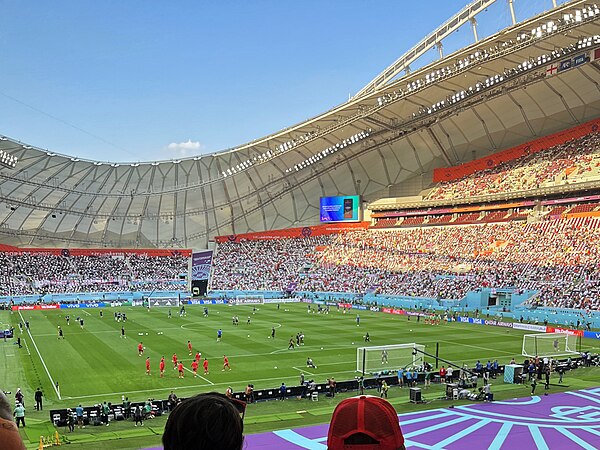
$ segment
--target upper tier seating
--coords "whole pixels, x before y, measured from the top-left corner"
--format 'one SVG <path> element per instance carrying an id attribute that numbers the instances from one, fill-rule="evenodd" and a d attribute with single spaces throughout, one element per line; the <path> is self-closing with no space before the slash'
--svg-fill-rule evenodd
<path id="1" fill-rule="evenodd" d="M 549 185 L 583 182 L 600 178 L 600 133 L 596 132 L 524 157 L 509 161 L 487 170 L 469 175 L 458 180 L 441 183 L 430 191 L 425 200 L 438 200 L 471 197 L 502 193 L 525 191 Z"/>

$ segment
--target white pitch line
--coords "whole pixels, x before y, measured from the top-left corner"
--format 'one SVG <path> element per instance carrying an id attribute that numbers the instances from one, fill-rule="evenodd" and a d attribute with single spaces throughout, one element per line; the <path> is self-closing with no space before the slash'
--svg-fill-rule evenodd
<path id="1" fill-rule="evenodd" d="M 207 382 L 211 385 L 212 385 L 216 384 L 214 383 L 209 380 L 205 378 L 200 375 L 196 376 Z M 193 373 L 193 371 L 184 366 L 184 370 L 189 371 L 187 372 Z"/>
<path id="2" fill-rule="evenodd" d="M 64 398 L 74 400 L 79 399 L 103 397 L 113 396 L 128 395 L 139 393 L 143 393 L 174 390 L 192 389 L 196 386 L 179 386 L 175 387 L 170 387 L 154 389 L 141 390 L 106 393 L 72 397 L 66 397 Z M 286 377 L 266 378 L 263 379 L 253 380 L 254 383 L 259 383 L 273 381 L 278 381 L 295 378 L 291 376 Z M 240 381 L 227 381 L 229 382 L 215 383 L 212 386 L 228 386 L 234 384 L 243 383 Z M 345 370 L 347 371 L 333 372 L 328 373 L 328 375 L 336 375 L 348 373 L 350 374 L 354 374 L 355 370 Z"/>
<path id="3" fill-rule="evenodd" d="M 27 341 L 28 340 L 24 339 L 25 346 L 27 351 L 28 356 L 32 355 L 31 354 L 28 346 Z"/>
<path id="4" fill-rule="evenodd" d="M 297 370 L 302 373 L 305 373 L 312 376 L 316 376 L 315 374 L 299 368 L 294 366 L 295 367 L 291 367 L 296 370 Z"/>
<path id="5" fill-rule="evenodd" d="M 38 355 L 49 378 L 52 384 L 52 386 L 56 393 L 59 400 L 62 400 L 60 393 L 56 386 L 55 382 L 50 374 L 48 369 L 36 344 L 30 331 L 28 327 L 27 332 Z M 25 321 L 20 310 L 19 313 L 22 322 L 26 322 Z"/>

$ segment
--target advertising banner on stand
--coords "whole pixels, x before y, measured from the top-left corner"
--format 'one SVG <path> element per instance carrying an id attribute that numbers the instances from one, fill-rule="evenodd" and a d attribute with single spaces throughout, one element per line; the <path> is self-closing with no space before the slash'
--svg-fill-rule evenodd
<path id="1" fill-rule="evenodd" d="M 192 254 L 192 266 L 191 271 L 192 293 L 193 297 L 205 296 L 206 295 L 211 268 L 213 254 L 213 250 L 204 250 L 206 251 L 194 252 Z"/>

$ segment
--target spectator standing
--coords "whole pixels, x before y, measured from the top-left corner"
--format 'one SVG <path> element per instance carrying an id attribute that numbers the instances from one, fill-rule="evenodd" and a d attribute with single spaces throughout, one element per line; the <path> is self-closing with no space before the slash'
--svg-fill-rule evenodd
<path id="1" fill-rule="evenodd" d="M 76 413 L 77 421 L 79 428 L 85 428 L 83 413 L 84 415 L 84 410 L 81 404 L 79 404 L 76 408 Z"/>
<path id="2" fill-rule="evenodd" d="M 381 388 L 381 392 L 380 396 L 383 398 L 387 398 L 388 394 L 389 387 L 385 380 L 383 380 L 382 383 Z"/>
<path id="3" fill-rule="evenodd" d="M 328 384 L 330 397 L 334 398 L 335 397 L 336 389 L 337 384 L 335 379 L 332 376 L 332 378 L 328 380 Z"/>
<path id="4" fill-rule="evenodd" d="M 25 410 L 24 406 L 20 403 L 17 403 L 13 414 L 16 419 L 17 428 L 20 428 L 19 427 L 20 422 L 24 428 L 25 426 Z"/>
<path id="5" fill-rule="evenodd" d="M 441 383 L 445 383 L 446 379 L 447 371 L 444 366 L 442 366 L 439 371 L 440 381 Z"/>
<path id="6" fill-rule="evenodd" d="M 43 409 L 42 401 L 43 399 L 43 394 L 40 388 L 38 387 L 34 395 L 36 403 L 36 410 L 40 411 L 41 410 Z"/>
<path id="7" fill-rule="evenodd" d="M 109 415 L 110 409 L 106 401 L 101 405 L 102 422 L 107 426 L 109 426 Z"/>
<path id="8" fill-rule="evenodd" d="M 73 432 L 75 428 L 75 420 L 73 411 L 69 408 L 67 410 L 67 423 L 69 431 L 69 432 Z"/>
<path id="9" fill-rule="evenodd" d="M 168 397 L 168 406 L 170 411 L 172 411 L 175 407 L 177 404 L 178 399 L 176 395 L 172 390 Z"/>
<path id="10" fill-rule="evenodd" d="M 23 407 L 25 406 L 24 401 L 24 396 L 20 388 L 17 388 L 17 390 L 15 394 L 15 399 L 16 403 L 20 403 Z"/>
<path id="11" fill-rule="evenodd" d="M 563 378 L 565 370 L 561 367 L 560 366 L 557 370 L 558 374 L 559 374 L 559 378 L 558 382 L 561 383 L 563 382 Z"/>
<path id="12" fill-rule="evenodd" d="M 134 414 L 134 418 L 135 422 L 134 426 L 137 427 L 139 422 L 140 426 L 143 426 L 143 415 L 142 408 L 139 404 L 135 409 Z"/>
<path id="13" fill-rule="evenodd" d="M 131 414 L 131 405 L 129 400 L 128 397 L 122 397 L 122 404 L 123 414 L 125 419 L 129 419 Z"/>

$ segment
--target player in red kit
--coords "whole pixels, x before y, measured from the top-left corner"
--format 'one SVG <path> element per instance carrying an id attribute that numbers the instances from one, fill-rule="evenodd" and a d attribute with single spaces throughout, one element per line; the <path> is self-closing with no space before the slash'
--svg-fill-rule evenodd
<path id="1" fill-rule="evenodd" d="M 199 352 L 197 352 L 195 356 L 195 360 L 199 362 L 201 358 L 201 353 Z"/>
<path id="2" fill-rule="evenodd" d="M 165 361 L 164 355 L 160 361 L 159 365 L 160 375 L 161 378 L 164 377 Z"/>
<path id="3" fill-rule="evenodd" d="M 179 374 L 179 378 L 184 378 L 184 370 L 183 363 L 179 362 L 177 367 Z"/>
<path id="4" fill-rule="evenodd" d="M 209 372 L 209 364 L 207 359 L 205 358 L 203 362 L 204 373 L 206 376 Z"/>
<path id="5" fill-rule="evenodd" d="M 174 367 L 175 370 L 177 368 L 178 358 L 177 360 L 177 355 L 174 353 L 172 357 L 172 360 Z"/>
<path id="6" fill-rule="evenodd" d="M 193 360 L 192 365 L 191 363 L 192 370 L 194 374 L 194 377 L 198 377 L 197 372 L 199 364 L 197 360 Z"/>
<path id="7" fill-rule="evenodd" d="M 225 371 L 225 369 L 231 370 L 231 369 L 228 358 L 224 355 L 223 358 L 223 367 L 222 371 Z"/>
<path id="8" fill-rule="evenodd" d="M 192 349 L 192 345 L 191 341 L 188 340 L 187 345 L 190 357 L 193 353 Z"/>
<path id="9" fill-rule="evenodd" d="M 146 374 L 149 375 L 150 375 L 150 359 L 149 355 L 146 359 Z"/>
<path id="10" fill-rule="evenodd" d="M 143 354 L 144 349 L 143 344 L 141 341 L 138 345 L 138 356 L 142 356 Z"/>

